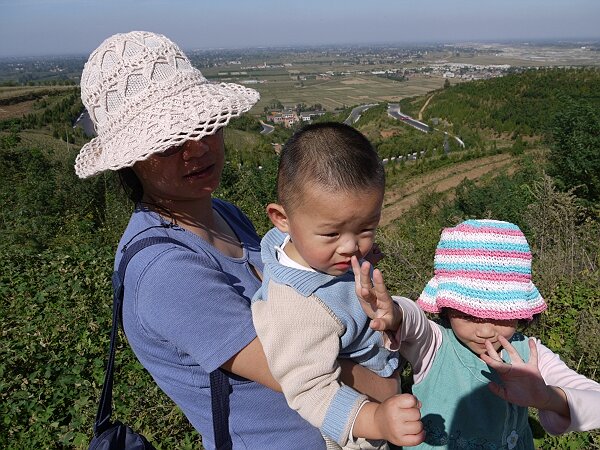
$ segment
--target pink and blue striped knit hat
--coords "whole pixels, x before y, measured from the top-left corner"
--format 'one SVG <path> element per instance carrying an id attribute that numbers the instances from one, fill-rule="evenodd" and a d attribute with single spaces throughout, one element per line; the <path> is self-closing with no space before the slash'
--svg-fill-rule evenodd
<path id="1" fill-rule="evenodd" d="M 444 229 L 435 253 L 434 266 L 434 276 L 425 287 L 417 302 L 422 309 L 428 312 L 439 313 L 443 307 L 455 309 L 472 316 L 480 318 L 504 320 L 511 319 L 532 319 L 534 314 L 544 311 L 547 306 L 531 279 L 531 252 L 526 239 L 519 227 L 511 223 L 493 220 L 467 220 L 454 227 Z"/>

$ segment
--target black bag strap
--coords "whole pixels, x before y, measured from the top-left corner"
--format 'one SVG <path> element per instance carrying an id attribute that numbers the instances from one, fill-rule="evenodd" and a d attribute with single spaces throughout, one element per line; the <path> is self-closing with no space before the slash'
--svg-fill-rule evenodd
<path id="1" fill-rule="evenodd" d="M 152 245 L 170 243 L 181 246 L 193 251 L 189 246 L 173 238 L 162 236 L 155 236 L 138 240 L 122 250 L 124 253 L 117 269 L 112 275 L 113 295 L 113 314 L 108 363 L 106 368 L 102 392 L 94 426 L 94 433 L 97 437 L 111 425 L 112 403 L 112 394 L 116 343 L 118 336 L 118 326 L 122 319 L 125 271 L 130 260 L 141 250 Z M 230 386 L 227 378 L 221 370 L 217 369 L 210 373 L 211 399 L 215 445 L 217 450 L 231 450 L 232 444 L 228 427 L 229 405 L 229 396 Z"/>

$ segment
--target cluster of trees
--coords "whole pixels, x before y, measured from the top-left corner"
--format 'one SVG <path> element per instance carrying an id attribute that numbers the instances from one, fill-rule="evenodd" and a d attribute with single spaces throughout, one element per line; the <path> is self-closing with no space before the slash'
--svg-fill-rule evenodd
<path id="1" fill-rule="evenodd" d="M 30 80 L 22 79 L 18 81 L 11 80 L 0 83 L 0 87 L 12 87 L 23 86 L 25 85 L 30 87 L 37 86 L 77 86 L 78 84 L 77 80 L 66 78 L 59 78 L 61 79 L 43 80 Z"/>
<path id="2" fill-rule="evenodd" d="M 74 130 L 72 126 L 83 109 L 78 87 L 66 90 L 36 90 L 23 93 L 16 96 L 0 99 L 0 106 L 34 100 L 33 111 L 24 115 L 20 118 L 13 118 L 0 121 L 0 131 L 8 131 L 13 134 L 18 133 L 23 130 L 50 127 L 53 137 L 73 142 L 76 136 L 83 139 L 83 133 L 78 129 Z"/>
<path id="3" fill-rule="evenodd" d="M 0 62 L 0 86 L 26 86 L 49 85 L 73 85 L 77 84 L 86 59 L 84 56 L 78 56 L 68 57 L 65 56 L 61 57 L 41 57 L 19 58 L 3 58 Z"/>

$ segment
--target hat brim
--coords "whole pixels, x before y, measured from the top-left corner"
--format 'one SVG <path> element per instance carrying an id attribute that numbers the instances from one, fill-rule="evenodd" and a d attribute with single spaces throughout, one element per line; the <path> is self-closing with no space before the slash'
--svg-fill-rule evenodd
<path id="1" fill-rule="evenodd" d="M 228 124 L 232 117 L 236 117 L 249 110 L 261 97 L 256 90 L 232 83 L 204 83 L 193 85 L 148 107 L 126 124 L 120 131 L 105 135 L 100 134 L 83 146 L 78 155 L 75 164 L 75 171 L 80 178 L 86 178 L 108 170 L 118 170 L 146 159 L 153 154 L 164 151 L 173 146 L 180 145 L 190 139 L 197 140 L 212 134 L 222 127 Z"/>
<path id="2" fill-rule="evenodd" d="M 535 285 L 531 281 L 519 283 L 493 282 L 486 280 L 484 289 L 477 289 L 477 283 L 470 280 L 468 286 L 456 279 L 434 276 L 427 284 L 416 303 L 425 311 L 433 313 L 440 313 L 443 308 L 450 308 L 458 310 L 464 313 L 478 318 L 504 320 L 519 319 L 531 320 L 534 314 L 544 311 L 547 306 Z"/>

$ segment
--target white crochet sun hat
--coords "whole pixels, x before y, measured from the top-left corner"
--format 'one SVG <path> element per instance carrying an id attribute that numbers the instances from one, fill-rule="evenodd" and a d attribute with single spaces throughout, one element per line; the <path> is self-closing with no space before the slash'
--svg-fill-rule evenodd
<path id="1" fill-rule="evenodd" d="M 257 91 L 232 83 L 211 83 L 190 62 L 184 53 L 170 40 L 164 36 L 150 32 L 134 31 L 129 33 L 113 35 L 103 42 L 90 56 L 83 70 L 81 81 L 81 97 L 95 128 L 97 137 L 83 146 L 76 159 L 75 170 L 79 178 L 85 178 L 107 170 L 117 170 L 129 166 L 150 156 L 191 139 L 198 140 L 226 125 L 232 117 L 236 117 L 250 109 L 260 99 Z"/>

